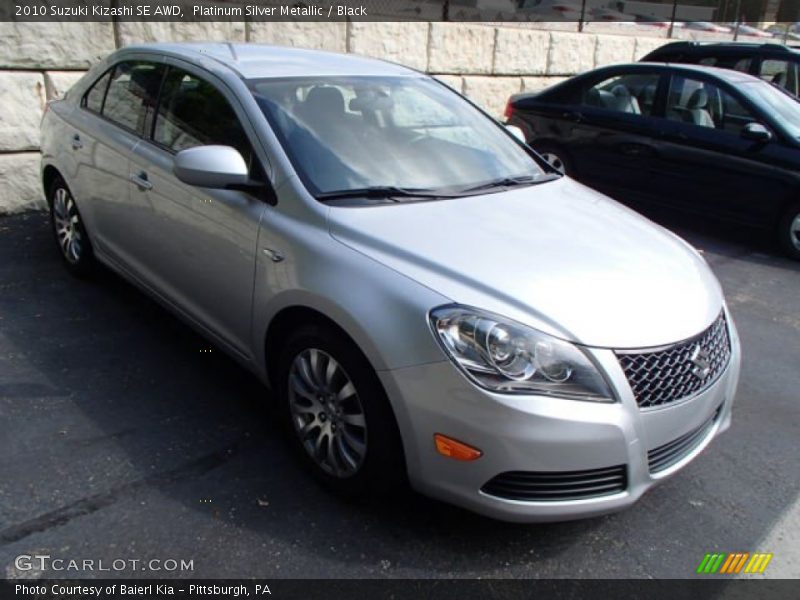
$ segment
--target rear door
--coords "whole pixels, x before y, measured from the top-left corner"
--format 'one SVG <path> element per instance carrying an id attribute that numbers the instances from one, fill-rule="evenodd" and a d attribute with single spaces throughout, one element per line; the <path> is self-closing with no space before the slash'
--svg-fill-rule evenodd
<path id="1" fill-rule="evenodd" d="M 129 197 L 128 174 L 131 152 L 138 142 L 147 120 L 152 117 L 153 102 L 162 71 L 160 66 L 148 61 L 129 61 L 116 64 L 94 83 L 82 99 L 80 109 L 73 112 L 72 127 L 68 133 L 68 143 L 76 160 L 76 167 L 72 185 L 82 215 L 99 251 L 118 261 L 124 262 L 130 255 L 132 242 L 131 234 L 136 222 L 136 214 L 131 212 L 128 202 Z"/>
<path id="2" fill-rule="evenodd" d="M 571 120 L 570 153 L 575 163 L 578 178 L 583 182 L 622 201 L 646 199 L 652 189 L 648 184 L 648 172 L 660 154 L 660 131 L 663 121 L 657 117 L 659 90 L 662 84 L 660 71 L 637 71 L 628 73 L 622 72 L 589 83 L 582 89 L 579 104 L 564 112 L 564 119 Z"/>

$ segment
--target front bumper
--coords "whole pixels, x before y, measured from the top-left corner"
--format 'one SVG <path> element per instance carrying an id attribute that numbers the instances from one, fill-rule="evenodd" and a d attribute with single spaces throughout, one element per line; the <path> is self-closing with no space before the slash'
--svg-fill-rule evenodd
<path id="1" fill-rule="evenodd" d="M 494 394 L 474 386 L 448 361 L 378 373 L 393 404 L 403 438 L 409 477 L 413 488 L 423 493 L 497 519 L 520 522 L 557 521 L 589 517 L 620 510 L 633 504 L 651 487 L 679 470 L 697 456 L 715 436 L 730 427 L 732 404 L 739 377 L 741 348 L 732 320 L 730 324 L 731 358 L 723 373 L 713 385 L 697 395 L 661 408 L 640 410 L 614 353 L 609 350 L 592 350 L 595 360 L 603 368 L 620 400 L 613 403 L 597 403 L 532 396 Z M 485 484 L 501 473 L 512 472 L 558 473 L 602 469 L 622 465 L 626 468 L 625 489 L 610 494 L 565 500 L 532 501 L 503 498 L 480 491 Z M 434 436 L 438 432 L 480 449 L 484 456 L 472 462 L 461 462 L 442 456 L 435 449 Z M 648 454 L 694 432 L 700 432 L 693 443 L 664 469 L 652 474 L 648 464 Z"/>

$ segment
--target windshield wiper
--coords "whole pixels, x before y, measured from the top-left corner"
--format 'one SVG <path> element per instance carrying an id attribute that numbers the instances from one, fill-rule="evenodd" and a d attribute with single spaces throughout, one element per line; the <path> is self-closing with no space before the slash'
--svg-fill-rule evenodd
<path id="1" fill-rule="evenodd" d="M 435 190 L 427 188 L 404 188 L 393 186 L 370 186 L 372 187 L 357 188 L 345 190 L 338 190 L 316 194 L 316 198 L 322 201 L 352 198 L 383 199 L 398 201 L 397 199 L 407 198 L 412 199 L 417 198 L 426 199 L 455 198 L 459 195 L 439 192 Z"/>
<path id="2" fill-rule="evenodd" d="M 520 186 L 528 186 L 551 181 L 560 177 L 560 175 L 552 174 L 541 178 L 528 175 L 515 177 L 509 177 L 501 178 L 460 190 L 460 192 L 465 193 L 475 192 L 498 188 L 504 188 Z"/>

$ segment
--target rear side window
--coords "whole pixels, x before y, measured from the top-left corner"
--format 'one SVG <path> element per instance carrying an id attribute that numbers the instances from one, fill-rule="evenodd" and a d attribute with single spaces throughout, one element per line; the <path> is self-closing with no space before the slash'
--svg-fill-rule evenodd
<path id="1" fill-rule="evenodd" d="M 119 125 L 136 133 L 141 134 L 149 130 L 152 120 L 159 91 L 163 76 L 163 66 L 142 62 L 126 62 L 119 64 L 114 68 L 103 105 L 102 112 L 103 116 Z"/>
<path id="2" fill-rule="evenodd" d="M 231 106 L 222 94 L 210 83 L 196 76 L 178 69 L 171 68 L 167 75 L 155 123 L 153 138 L 155 142 L 175 152 L 201 145 L 225 145 L 234 147 L 240 152 L 247 163 L 251 164 L 253 153 L 247 136 Z"/>
<path id="3" fill-rule="evenodd" d="M 583 93 L 582 105 L 606 109 L 617 112 L 648 116 L 652 114 L 660 75 L 656 73 L 650 74 L 636 73 L 612 77 L 590 87 Z"/>
<path id="4" fill-rule="evenodd" d="M 82 105 L 88 109 L 99 114 L 101 112 L 103 102 L 111 75 L 111 71 L 107 71 L 102 77 L 97 80 L 84 96 Z"/>

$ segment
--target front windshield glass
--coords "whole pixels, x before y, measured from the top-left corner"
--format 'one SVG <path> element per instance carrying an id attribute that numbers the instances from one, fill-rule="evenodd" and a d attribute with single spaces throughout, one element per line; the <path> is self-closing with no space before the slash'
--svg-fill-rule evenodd
<path id="1" fill-rule="evenodd" d="M 316 195 L 375 187 L 398 188 L 421 191 L 457 191 L 503 179 L 512 179 L 536 182 L 549 178 L 529 154 L 495 123 L 441 84 L 423 77 L 314 77 L 252 80 L 249 87 L 305 184 Z"/>
<path id="2" fill-rule="evenodd" d="M 779 121 L 790 135 L 796 139 L 800 139 L 800 102 L 782 89 L 764 82 L 745 83 L 742 91 L 749 94 L 751 99 Z"/>

